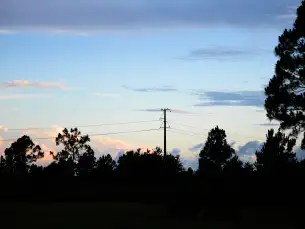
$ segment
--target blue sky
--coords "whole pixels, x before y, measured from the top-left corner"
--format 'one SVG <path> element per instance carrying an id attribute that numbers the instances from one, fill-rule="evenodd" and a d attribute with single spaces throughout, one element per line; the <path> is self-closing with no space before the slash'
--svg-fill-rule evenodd
<path id="1" fill-rule="evenodd" d="M 54 135 L 60 127 L 148 120 L 158 120 L 162 112 L 151 112 L 166 106 L 177 111 L 168 114 L 168 120 L 172 128 L 180 129 L 179 133 L 169 132 L 168 149 L 179 149 L 185 158 L 197 157 L 193 148 L 205 141 L 208 130 L 218 125 L 226 130 L 229 140 L 236 149 L 243 146 L 254 146 L 248 142 L 263 141 L 269 127 L 278 128 L 270 125 L 263 110 L 263 88 L 272 76 L 276 59 L 273 54 L 273 50 L 283 29 L 290 26 L 293 21 L 295 9 L 300 2 L 296 0 L 246 1 L 234 0 L 202 1 L 191 0 L 167 1 L 129 0 L 101 1 L 46 1 L 28 0 L 23 4 L 16 0 L 5 0 L 0 10 L 0 79 L 0 137 L 4 139 L 13 138 L 23 133 L 32 134 L 33 137 Z M 97 137 L 91 140 L 99 153 L 109 151 L 116 153 L 120 148 L 153 147 L 163 144 L 162 130 L 153 132 L 122 134 Z M 105 133 L 159 128 L 160 121 L 154 122 L 80 129 L 85 133 Z M 51 130 L 12 131 L 11 128 L 47 127 Z M 54 149 L 54 142 L 50 140 L 37 141 L 47 149 Z M 0 151 L 8 144 L 1 142 Z M 183 135 L 192 133 L 199 133 L 195 136 Z"/>

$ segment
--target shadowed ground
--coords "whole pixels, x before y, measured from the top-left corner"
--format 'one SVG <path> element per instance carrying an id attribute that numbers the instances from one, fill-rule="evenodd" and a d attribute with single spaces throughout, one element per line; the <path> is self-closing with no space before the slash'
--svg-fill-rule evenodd
<path id="1" fill-rule="evenodd" d="M 168 208 L 161 205 L 144 204 L 136 203 L 73 203 L 50 203 L 46 204 L 22 203 L 7 203 L 1 203 L 1 215 L 3 228 L 74 228 L 72 229 L 80 228 L 130 228 L 134 229 L 139 228 L 164 228 L 168 229 L 172 228 L 185 229 L 200 228 L 215 229 L 222 228 L 226 229 L 231 228 L 297 228 L 296 226 L 290 225 L 261 224 L 259 225 L 255 223 L 255 217 L 251 217 L 251 211 L 245 212 L 245 215 L 248 215 L 248 219 L 242 223 L 212 222 L 207 222 L 200 220 L 190 220 L 168 217 Z"/>

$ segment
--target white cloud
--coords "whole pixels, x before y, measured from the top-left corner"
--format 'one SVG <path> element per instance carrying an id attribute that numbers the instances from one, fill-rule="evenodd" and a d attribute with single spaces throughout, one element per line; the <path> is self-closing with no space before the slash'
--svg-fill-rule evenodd
<path id="1" fill-rule="evenodd" d="M 181 151 L 179 148 L 173 148 L 171 152 L 168 153 L 171 155 L 176 156 L 180 155 Z"/>
<path id="2" fill-rule="evenodd" d="M 191 155 L 187 156 L 183 156 L 182 155 L 181 160 L 183 164 L 183 165 L 186 169 L 190 167 L 191 168 L 194 170 L 197 170 L 199 165 L 199 155 L 198 153 L 194 153 Z"/>
<path id="3" fill-rule="evenodd" d="M 203 149 L 203 148 L 205 144 L 206 143 L 201 143 L 197 144 L 189 148 L 190 153 L 191 152 L 196 152 L 194 153 L 199 152 Z"/>

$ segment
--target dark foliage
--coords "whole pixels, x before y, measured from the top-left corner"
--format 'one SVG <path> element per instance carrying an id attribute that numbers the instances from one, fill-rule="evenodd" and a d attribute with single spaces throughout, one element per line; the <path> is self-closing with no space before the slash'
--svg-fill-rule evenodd
<path id="1" fill-rule="evenodd" d="M 284 170 L 291 168 L 297 163 L 296 155 L 293 151 L 293 147 L 294 147 L 296 143 L 296 139 L 288 137 L 284 134 L 280 132 L 274 133 L 274 129 L 270 129 L 266 137 L 266 141 L 263 146 L 260 152 L 256 152 L 257 161 L 256 162 L 256 168 L 257 170 L 266 174 L 284 172 L 288 172 Z"/>
<path id="2" fill-rule="evenodd" d="M 217 127 L 211 130 L 208 135 L 208 138 L 203 149 L 201 151 L 199 155 L 200 159 L 199 160 L 199 171 L 203 173 L 206 172 L 219 173 L 229 161 L 235 154 L 235 152 L 226 141 L 226 135 L 225 131 L 221 129 L 217 126 Z"/>
<path id="3" fill-rule="evenodd" d="M 44 152 L 42 152 L 41 148 L 39 145 L 35 145 L 29 136 L 24 136 L 20 138 L 16 141 L 17 142 L 12 143 L 10 147 L 5 150 L 5 168 L 6 172 L 8 172 L 16 174 L 23 174 L 27 173 L 28 170 L 30 165 L 43 157 L 44 157 Z M 1 161 L 3 161 L 3 157 Z"/>
<path id="4" fill-rule="evenodd" d="M 303 1 L 297 12 L 297 18 L 292 29 L 286 29 L 279 38 L 279 43 L 275 50 L 275 54 L 279 59 L 276 64 L 274 77 L 270 80 L 269 85 L 265 88 L 265 93 L 267 97 L 265 104 L 268 118 L 272 120 L 273 119 L 280 121 L 282 129 L 292 129 L 292 135 L 296 136 L 305 130 L 305 28 L 305 1 Z M 305 139 L 301 147 L 305 148 Z"/>
<path id="5" fill-rule="evenodd" d="M 101 181 L 111 181 L 111 179 L 113 179 L 115 168 L 116 170 L 116 163 L 112 158 L 110 154 L 109 154 L 101 156 L 96 162 L 95 167 L 96 168 L 92 171 L 94 172 L 94 176 Z"/>
<path id="6" fill-rule="evenodd" d="M 89 155 L 93 154 L 93 151 L 88 143 L 90 140 L 89 135 L 81 136 L 81 132 L 76 128 L 72 128 L 69 132 L 66 128 L 63 130 L 63 134 L 59 133 L 56 139 L 56 145 L 63 145 L 64 149 L 60 152 L 55 155 L 54 159 L 58 161 L 61 160 L 67 160 L 71 158 L 73 161 L 77 161 L 82 154 L 85 153 L 89 154 Z"/>

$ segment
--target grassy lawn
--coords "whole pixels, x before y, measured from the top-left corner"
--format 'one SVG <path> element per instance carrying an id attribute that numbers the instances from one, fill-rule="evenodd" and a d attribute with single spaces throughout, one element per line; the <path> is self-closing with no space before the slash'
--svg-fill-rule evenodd
<path id="1" fill-rule="evenodd" d="M 212 223 L 203 222 L 198 220 L 189 221 L 180 219 L 175 219 L 167 217 L 167 208 L 160 205 L 153 205 L 134 203 L 60 203 L 42 204 L 20 203 L 0 203 L 1 207 L 1 224 L 7 225 L 0 228 L 53 228 L 51 229 L 60 228 L 83 228 L 87 229 L 92 228 L 122 228 L 126 229 L 130 228 L 134 229 L 139 228 L 159 228 L 191 229 L 195 228 L 218 229 L 222 228 L 226 229 L 231 228 L 295 228 L 291 226 L 277 225 L 265 225 L 255 226 L 252 221 L 238 225 L 234 225 L 227 223 L 214 222 Z"/>

